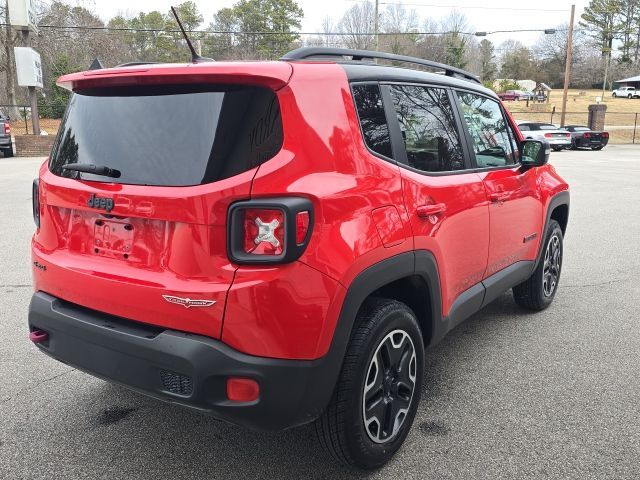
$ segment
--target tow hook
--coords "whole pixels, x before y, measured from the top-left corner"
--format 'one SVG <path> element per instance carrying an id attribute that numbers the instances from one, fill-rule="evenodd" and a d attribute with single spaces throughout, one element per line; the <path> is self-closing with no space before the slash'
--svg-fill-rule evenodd
<path id="1" fill-rule="evenodd" d="M 34 330 L 29 333 L 29 338 L 32 342 L 36 344 L 41 343 L 48 341 L 49 335 L 48 333 L 42 330 L 38 329 Z"/>

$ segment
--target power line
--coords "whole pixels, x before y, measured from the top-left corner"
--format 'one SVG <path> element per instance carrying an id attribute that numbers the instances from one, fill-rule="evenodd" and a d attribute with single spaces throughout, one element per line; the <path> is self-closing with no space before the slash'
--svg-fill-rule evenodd
<path id="1" fill-rule="evenodd" d="M 464 5 L 448 5 L 434 4 L 416 3 L 394 2 L 379 2 L 380 5 L 424 7 L 439 8 L 457 9 L 461 10 L 470 9 L 495 10 L 516 11 L 530 11 L 553 12 L 565 12 L 567 9 L 552 9 L 530 8 L 502 7 L 495 7 Z M 348 1 L 364 3 L 367 3 L 371 0 L 346 0 Z"/>
<path id="2" fill-rule="evenodd" d="M 268 31 L 247 31 L 249 32 L 235 31 L 203 30 L 191 30 L 187 33 L 194 33 L 220 35 L 290 35 L 313 36 L 373 36 L 374 32 L 302 32 L 292 31 L 288 32 Z M 63 30 L 109 31 L 120 32 L 147 33 L 171 33 L 180 34 L 180 30 L 170 29 L 158 29 L 123 27 L 93 26 L 71 26 L 49 25 L 38 25 L 38 28 L 46 29 Z M 379 32 L 379 36 L 426 35 L 441 35 L 454 34 L 475 36 L 477 32 L 447 31 L 410 31 L 408 32 Z M 538 32 L 543 33 L 546 29 L 520 29 L 498 30 L 483 32 L 488 35 L 498 33 L 511 33 Z M 564 29 L 556 29 L 557 32 L 567 31 Z M 5 23 L 0 23 L 0 26 L 10 26 Z M 17 29 L 18 27 L 11 26 Z"/>

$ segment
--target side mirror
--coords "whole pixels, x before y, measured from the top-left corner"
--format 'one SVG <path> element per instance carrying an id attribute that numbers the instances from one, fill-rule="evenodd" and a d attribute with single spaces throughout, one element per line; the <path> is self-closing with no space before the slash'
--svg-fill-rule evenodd
<path id="1" fill-rule="evenodd" d="M 548 163 L 551 149 L 549 142 L 536 140 L 524 140 L 521 145 L 522 152 L 521 161 L 522 165 L 528 167 L 535 167 L 542 166 Z"/>

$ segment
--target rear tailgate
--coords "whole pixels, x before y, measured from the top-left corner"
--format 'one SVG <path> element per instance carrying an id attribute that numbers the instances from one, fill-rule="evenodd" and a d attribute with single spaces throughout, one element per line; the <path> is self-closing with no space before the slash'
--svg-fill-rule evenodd
<path id="1" fill-rule="evenodd" d="M 133 320 L 219 338 L 222 324 L 226 294 L 232 282 L 236 267 L 229 262 L 226 252 L 226 209 L 231 202 L 248 197 L 253 170 L 209 186 L 203 193 L 204 186 L 175 188 L 155 187 L 151 194 L 148 187 L 128 185 L 98 185 L 57 177 L 47 170 L 45 165 L 40 182 L 41 226 L 33 240 L 34 281 L 36 289 L 83 306 Z M 87 202 L 93 197 L 113 199 L 114 208 L 109 212 L 88 207 Z M 188 300 L 206 301 L 198 306 Z"/>

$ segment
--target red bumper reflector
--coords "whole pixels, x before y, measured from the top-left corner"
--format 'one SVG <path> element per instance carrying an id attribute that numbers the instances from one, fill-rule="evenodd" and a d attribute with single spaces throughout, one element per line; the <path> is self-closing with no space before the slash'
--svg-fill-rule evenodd
<path id="1" fill-rule="evenodd" d="M 48 333 L 44 331 L 40 330 L 34 330 L 29 333 L 29 339 L 34 343 L 42 343 L 47 341 L 48 339 Z"/>
<path id="2" fill-rule="evenodd" d="M 227 389 L 227 397 L 230 401 L 239 402 L 249 402 L 257 400 L 260 392 L 259 385 L 256 380 L 245 378 L 231 377 L 227 379 L 226 391 Z"/>

